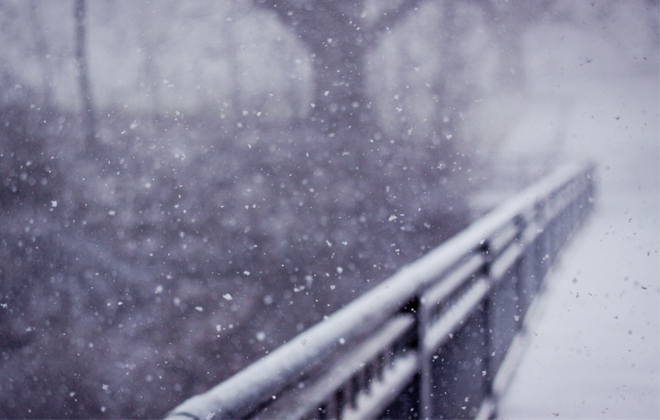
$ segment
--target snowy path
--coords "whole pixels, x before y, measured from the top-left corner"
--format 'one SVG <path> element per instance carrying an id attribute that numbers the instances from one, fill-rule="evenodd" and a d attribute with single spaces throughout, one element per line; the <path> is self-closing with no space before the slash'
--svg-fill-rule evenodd
<path id="1" fill-rule="evenodd" d="M 612 83 L 603 81 L 572 86 L 571 93 L 576 95 L 568 122 L 570 140 L 565 146 L 564 156 L 590 156 L 599 163 L 600 182 L 596 211 L 566 249 L 549 278 L 547 291 L 542 298 L 541 316 L 530 327 L 526 350 L 511 384 L 501 402 L 499 417 L 504 419 L 575 418 L 660 418 L 660 273 L 658 165 L 658 84 L 656 76 Z"/>
<path id="2" fill-rule="evenodd" d="M 659 348 L 658 267 L 658 217 L 644 212 L 634 196 L 621 196 L 616 199 L 603 200 L 587 225 L 578 235 L 562 256 L 560 264 L 550 277 L 541 318 L 531 329 L 527 349 L 517 373 L 501 405 L 500 418 L 559 418 L 656 418 L 660 415 L 658 400 L 660 393 L 658 379 Z"/>

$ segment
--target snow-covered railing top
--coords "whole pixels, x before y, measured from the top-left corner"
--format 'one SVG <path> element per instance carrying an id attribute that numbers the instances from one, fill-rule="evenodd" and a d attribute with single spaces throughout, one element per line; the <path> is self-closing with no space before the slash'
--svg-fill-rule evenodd
<path id="1" fill-rule="evenodd" d="M 498 391 L 497 372 L 503 365 L 505 355 L 514 336 L 523 327 L 521 321 L 548 267 L 564 243 L 593 205 L 593 165 L 573 164 L 561 168 L 507 201 L 422 258 L 405 267 L 376 287 L 266 356 L 205 393 L 192 397 L 169 413 L 168 419 L 284 418 L 360 418 L 379 416 L 402 417 L 473 417 L 493 412 Z M 467 371 L 460 366 L 471 365 Z"/>

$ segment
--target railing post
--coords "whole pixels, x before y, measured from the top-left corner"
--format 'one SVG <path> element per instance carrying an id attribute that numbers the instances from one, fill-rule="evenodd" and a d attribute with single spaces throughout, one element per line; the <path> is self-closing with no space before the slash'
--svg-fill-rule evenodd
<path id="1" fill-rule="evenodd" d="M 522 254 L 515 263 L 513 271 L 515 274 L 516 278 L 514 286 L 516 301 L 517 331 L 522 330 L 523 318 L 528 308 L 527 299 L 527 291 L 525 287 L 526 280 L 523 271 L 523 267 L 526 254 L 523 252 Z M 514 223 L 517 233 L 511 246 L 525 247 L 524 238 L 527 225 L 526 218 L 520 214 L 514 217 Z"/>
<path id="2" fill-rule="evenodd" d="M 418 373 L 413 376 L 410 383 L 386 410 L 386 418 L 423 418 L 423 401 L 425 401 L 424 393 L 429 391 L 424 382 L 424 374 L 422 369 L 424 356 L 423 351 L 423 346 L 424 334 L 427 320 L 424 318 L 422 305 L 420 296 L 416 295 L 413 299 L 406 304 L 400 311 L 404 313 L 412 314 L 416 324 L 412 327 L 413 334 L 404 345 L 408 350 L 413 351 L 417 354 Z"/>
<path id="3" fill-rule="evenodd" d="M 482 375 L 482 387 L 485 397 L 490 398 L 493 394 L 493 382 L 496 374 L 492 370 L 492 361 L 493 341 L 492 332 L 488 332 L 491 322 L 492 300 L 490 294 L 482 304 L 482 318 L 483 328 L 487 331 L 484 337 L 483 356 L 483 363 L 485 367 L 485 375 Z M 484 240 L 481 244 L 479 249 L 484 258 L 484 263 L 482 271 L 484 277 L 488 279 L 492 284 L 491 269 L 493 258 L 490 245 L 489 240 Z"/>
<path id="4" fill-rule="evenodd" d="M 399 316 L 405 314 L 412 317 L 413 323 L 406 336 L 391 349 L 384 349 L 381 362 L 384 366 L 379 366 L 372 376 L 375 380 L 384 380 L 384 374 L 401 354 L 410 353 L 414 354 L 417 360 L 415 364 L 417 373 L 413 375 L 405 382 L 399 383 L 404 385 L 398 395 L 382 409 L 381 418 L 419 418 L 421 414 L 421 380 L 422 376 L 420 372 L 421 354 L 423 343 L 422 328 L 421 313 L 421 302 L 418 295 L 414 295 L 411 300 L 401 306 L 398 311 Z"/>
<path id="5" fill-rule="evenodd" d="M 521 217 L 520 226 L 519 246 L 524 247 L 523 253 L 517 266 L 517 271 L 519 279 L 519 289 L 518 293 L 521 318 L 527 312 L 532 300 L 538 291 L 538 283 L 537 279 L 538 273 L 536 260 L 538 253 L 536 247 L 537 242 L 533 235 L 535 234 L 536 225 L 533 220 L 529 221 Z M 520 325 L 522 329 L 522 318 Z"/>
<path id="6" fill-rule="evenodd" d="M 420 369 L 419 381 L 420 399 L 420 418 L 424 420 L 431 419 L 433 416 L 432 404 L 433 392 L 432 385 L 433 381 L 432 374 L 432 354 L 427 353 L 424 345 L 426 334 L 431 321 L 430 316 L 429 307 L 422 302 L 418 315 L 418 326 L 417 330 L 418 338 L 418 349 Z"/>

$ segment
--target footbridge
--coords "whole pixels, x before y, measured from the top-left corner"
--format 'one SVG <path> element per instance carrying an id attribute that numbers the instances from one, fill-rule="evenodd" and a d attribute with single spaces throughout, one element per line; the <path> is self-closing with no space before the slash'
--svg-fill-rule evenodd
<path id="1" fill-rule="evenodd" d="M 168 420 L 257 418 L 322 419 L 409 418 L 491 418 L 496 415 L 498 402 L 516 365 L 520 347 L 515 344 L 525 334 L 525 319 L 542 287 L 545 276 L 566 243 L 592 210 L 594 201 L 594 167 L 590 164 L 572 164 L 560 168 L 507 201 L 419 260 L 403 268 L 394 275 L 326 319 L 215 387 L 182 403 L 168 414 Z"/>

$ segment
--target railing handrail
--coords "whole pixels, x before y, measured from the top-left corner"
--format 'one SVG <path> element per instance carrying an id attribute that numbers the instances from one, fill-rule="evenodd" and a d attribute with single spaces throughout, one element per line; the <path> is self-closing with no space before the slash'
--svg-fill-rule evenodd
<path id="1" fill-rule="evenodd" d="M 249 415 L 286 389 L 317 369 L 336 352 L 356 341 L 364 339 L 365 333 L 380 326 L 423 292 L 430 284 L 468 256 L 484 252 L 484 244 L 496 239 L 498 233 L 505 227 L 520 220 L 531 222 L 538 217 L 536 209 L 580 176 L 590 176 L 591 164 L 572 164 L 561 168 L 507 201 L 420 259 L 402 268 L 398 272 L 323 321 L 300 334 L 274 351 L 203 394 L 192 397 L 170 412 L 170 417 L 203 419 L 212 414 L 214 418 L 241 418 Z"/>

